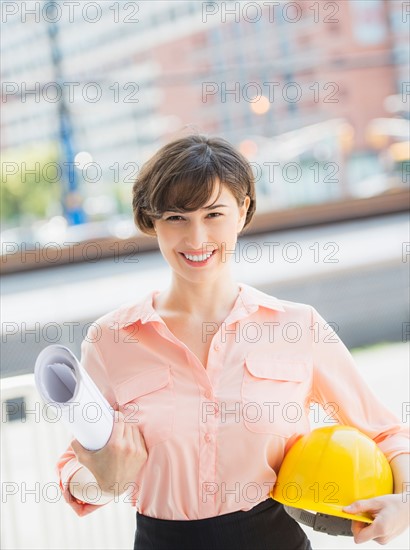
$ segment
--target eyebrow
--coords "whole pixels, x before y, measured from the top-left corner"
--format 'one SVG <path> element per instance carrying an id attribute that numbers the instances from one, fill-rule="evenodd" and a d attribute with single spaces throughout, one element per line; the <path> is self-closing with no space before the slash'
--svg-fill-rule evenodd
<path id="1" fill-rule="evenodd" d="M 207 207 L 202 208 L 202 210 L 208 210 L 220 208 L 228 207 L 227 205 L 219 204 L 215 205 L 211 205 Z"/>
<path id="2" fill-rule="evenodd" d="M 219 208 L 226 208 L 229 206 L 227 205 L 222 204 L 218 204 L 216 205 L 212 205 L 205 207 L 201 208 L 201 210 L 213 210 Z M 165 211 L 166 212 L 187 212 L 184 210 L 172 209 L 172 208 Z"/>

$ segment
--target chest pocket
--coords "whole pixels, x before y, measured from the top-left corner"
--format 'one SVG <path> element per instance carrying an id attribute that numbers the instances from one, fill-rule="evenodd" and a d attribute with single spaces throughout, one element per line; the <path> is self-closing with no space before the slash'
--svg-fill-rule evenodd
<path id="1" fill-rule="evenodd" d="M 307 363 L 296 359 L 275 358 L 257 357 L 250 355 L 246 357 L 241 392 L 243 421 L 246 428 L 253 432 L 274 434 L 287 438 L 299 431 L 302 426 L 308 427 L 308 419 L 304 407 L 307 383 L 309 379 L 309 367 Z"/>
<path id="2" fill-rule="evenodd" d="M 118 386 L 116 391 L 120 408 L 124 415 L 126 422 L 136 422 L 146 442 L 148 448 L 168 439 L 172 435 L 175 409 L 175 401 L 172 378 L 169 365 L 145 370 L 126 382 Z"/>

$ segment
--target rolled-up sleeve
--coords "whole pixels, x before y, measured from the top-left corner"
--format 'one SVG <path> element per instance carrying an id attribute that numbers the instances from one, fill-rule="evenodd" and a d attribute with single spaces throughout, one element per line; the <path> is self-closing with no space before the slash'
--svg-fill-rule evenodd
<path id="1" fill-rule="evenodd" d="M 99 328 L 95 322 L 88 330 L 87 335 L 81 345 L 81 357 L 80 362 L 96 384 L 99 389 L 113 407 L 115 403 L 115 397 L 110 385 L 105 366 L 97 343 L 101 332 Z M 65 500 L 79 516 L 84 516 L 100 508 L 104 505 L 86 503 L 75 498 L 69 491 L 69 483 L 74 474 L 83 467 L 78 461 L 70 444 L 66 450 L 59 458 L 56 465 L 56 469 L 62 494 Z"/>
<path id="2" fill-rule="evenodd" d="M 312 399 L 326 408 L 333 418 L 342 424 L 353 426 L 374 440 L 390 462 L 397 455 L 410 452 L 410 440 L 409 431 L 396 415 L 385 406 L 373 392 L 359 372 L 351 354 L 332 328 L 319 314 L 315 309 L 311 307 L 312 311 L 311 325 L 312 331 L 313 377 L 312 392 Z"/>

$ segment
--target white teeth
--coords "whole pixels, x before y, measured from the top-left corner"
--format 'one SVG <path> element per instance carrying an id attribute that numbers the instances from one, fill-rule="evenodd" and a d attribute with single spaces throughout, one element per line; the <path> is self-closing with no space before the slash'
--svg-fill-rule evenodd
<path id="1" fill-rule="evenodd" d="M 199 262 L 209 258 L 212 254 L 212 251 L 211 253 L 199 255 L 195 255 L 195 256 L 187 254 L 184 253 L 184 256 L 188 259 L 195 262 Z"/>

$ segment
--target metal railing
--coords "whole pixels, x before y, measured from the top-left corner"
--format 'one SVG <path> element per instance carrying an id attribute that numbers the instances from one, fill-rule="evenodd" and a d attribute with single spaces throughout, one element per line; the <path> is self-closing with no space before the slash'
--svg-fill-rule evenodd
<path id="1" fill-rule="evenodd" d="M 84 550 L 95 548 L 103 550 L 132 549 L 135 532 L 135 509 L 125 502 L 125 496 L 84 517 L 79 518 L 64 499 L 60 489 L 55 467 L 58 457 L 64 452 L 72 437 L 65 426 L 41 400 L 34 385 L 34 376 L 30 374 L 2 379 L 1 404 L 1 430 L 2 448 L 1 487 L 2 491 L 1 522 L 1 548 L 9 550 L 26 549 L 65 550 L 69 549 Z"/>

